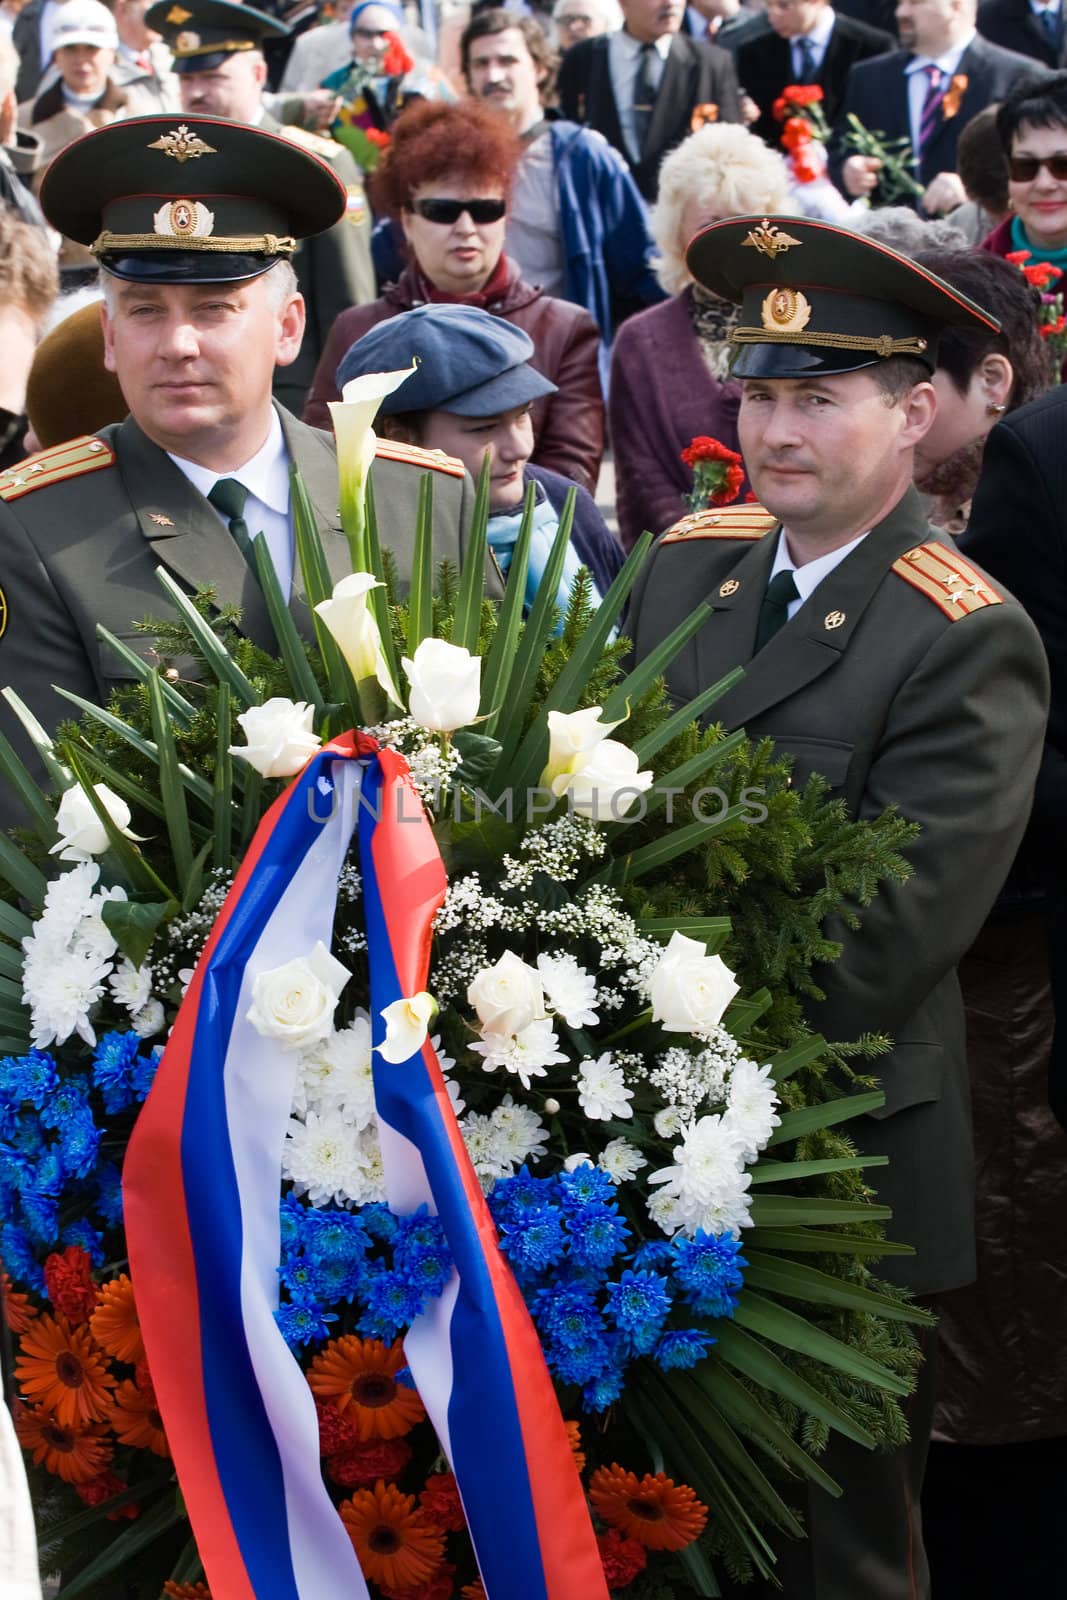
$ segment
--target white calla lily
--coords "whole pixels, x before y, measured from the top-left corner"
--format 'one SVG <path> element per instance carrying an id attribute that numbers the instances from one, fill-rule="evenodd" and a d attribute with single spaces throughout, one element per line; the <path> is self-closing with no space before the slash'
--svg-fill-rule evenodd
<path id="1" fill-rule="evenodd" d="M 386 1039 L 377 1047 L 382 1059 L 392 1064 L 399 1064 L 408 1060 L 420 1050 L 427 1039 L 429 1027 L 439 1009 L 432 995 L 424 990 L 408 998 L 403 998 L 383 1008 L 381 1014 L 386 1024 Z"/>
<path id="2" fill-rule="evenodd" d="M 342 523 L 352 547 L 354 565 L 364 566 L 364 497 L 368 472 L 375 455 L 376 443 L 373 423 L 383 399 L 394 391 L 415 371 L 417 363 L 413 361 L 409 368 L 397 371 L 365 374 L 353 379 L 344 386 L 341 400 L 329 404 L 337 448 Z"/>
<path id="3" fill-rule="evenodd" d="M 368 603 L 368 596 L 373 589 L 383 586 L 370 573 L 355 572 L 340 580 L 334 587 L 331 599 L 320 602 L 315 608 L 340 649 L 357 685 L 369 679 L 375 678 L 396 705 L 403 706 L 401 694 L 393 681 L 383 652 L 380 631 Z"/>

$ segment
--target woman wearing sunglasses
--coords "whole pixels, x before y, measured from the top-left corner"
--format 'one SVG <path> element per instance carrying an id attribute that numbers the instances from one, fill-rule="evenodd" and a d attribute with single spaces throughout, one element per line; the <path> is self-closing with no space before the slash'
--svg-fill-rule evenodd
<path id="1" fill-rule="evenodd" d="M 372 182 L 376 207 L 399 219 L 409 262 L 396 281 L 386 285 L 378 301 L 346 310 L 337 318 L 324 347 L 304 412 L 304 421 L 329 429 L 328 401 L 340 398 L 335 373 L 348 348 L 374 325 L 425 303 L 450 303 L 476 306 L 521 328 L 533 342 L 532 366 L 558 391 L 536 399 L 531 414 L 534 436 L 533 462 L 595 491 L 604 441 L 604 410 L 598 372 L 599 330 L 584 308 L 544 294 L 538 286 L 525 282 L 503 252 L 509 190 L 521 152 L 521 144 L 501 115 L 480 103 L 467 101 L 459 105 L 421 103 L 404 112 L 394 125 L 391 144 Z"/>
<path id="2" fill-rule="evenodd" d="M 1062 297 L 1067 285 L 1067 71 L 1037 79 L 1027 79 L 1001 104 L 996 117 L 997 131 L 1008 162 L 1010 215 L 989 234 L 980 247 L 1003 258 L 1022 251 L 1029 252 L 1029 263 L 1047 263 L 1065 274 L 1053 288 Z"/>

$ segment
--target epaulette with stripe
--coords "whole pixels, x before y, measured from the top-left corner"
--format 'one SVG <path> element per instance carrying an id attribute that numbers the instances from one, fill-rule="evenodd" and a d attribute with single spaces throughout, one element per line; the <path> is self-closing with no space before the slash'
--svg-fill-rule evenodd
<path id="1" fill-rule="evenodd" d="M 279 136 L 326 161 L 334 160 L 342 147 L 338 142 L 296 125 L 287 124 L 281 127 Z"/>
<path id="2" fill-rule="evenodd" d="M 414 445 L 376 437 L 376 457 L 390 460 L 399 461 L 462 478 L 465 472 L 464 463 L 440 450 L 429 450 Z"/>
<path id="3" fill-rule="evenodd" d="M 708 539 L 741 540 L 758 540 L 777 526 L 779 520 L 759 504 L 754 502 L 720 509 L 709 509 L 687 515 L 663 534 L 660 544 Z"/>
<path id="4" fill-rule="evenodd" d="M 113 464 L 116 455 L 109 445 L 95 436 L 87 435 L 70 440 L 41 452 L 0 473 L 0 500 L 13 501 L 41 487 L 100 470 Z"/>
<path id="5" fill-rule="evenodd" d="M 988 579 L 954 550 L 937 542 L 929 542 L 909 550 L 893 564 L 892 570 L 934 602 L 945 615 L 954 620 L 985 607 L 1003 603 L 1003 597 L 993 588 Z"/>

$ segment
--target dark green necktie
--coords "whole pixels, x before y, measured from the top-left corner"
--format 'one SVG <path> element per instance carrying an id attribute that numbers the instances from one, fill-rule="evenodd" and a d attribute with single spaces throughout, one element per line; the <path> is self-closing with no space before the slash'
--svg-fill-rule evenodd
<path id="1" fill-rule="evenodd" d="M 248 527 L 243 514 L 249 490 L 236 479 L 224 478 L 216 482 L 207 496 L 208 501 L 227 519 L 230 533 L 251 569 L 256 572 L 255 559 Z"/>
<path id="2" fill-rule="evenodd" d="M 758 653 L 785 624 L 788 618 L 788 605 L 799 596 L 792 570 L 782 569 L 769 582 L 760 610 L 754 652 Z"/>
<path id="3" fill-rule="evenodd" d="M 637 74 L 634 85 L 632 111 L 635 141 L 639 152 L 643 153 L 652 116 L 657 91 L 654 76 L 656 51 L 654 45 L 647 43 L 642 45 Z"/>

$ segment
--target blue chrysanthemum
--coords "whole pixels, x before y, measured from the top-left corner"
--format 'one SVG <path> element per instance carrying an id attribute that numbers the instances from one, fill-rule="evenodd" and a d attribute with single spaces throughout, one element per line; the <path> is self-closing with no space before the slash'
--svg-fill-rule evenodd
<path id="1" fill-rule="evenodd" d="M 516 1213 L 510 1212 L 512 1220 L 501 1223 L 500 1246 L 511 1262 L 514 1268 L 524 1274 L 535 1276 L 554 1264 L 562 1254 L 566 1243 L 560 1210 L 552 1206 L 546 1205 Z"/>
<path id="2" fill-rule="evenodd" d="M 359 1214 L 362 1225 L 371 1238 L 388 1243 L 394 1238 L 398 1225 L 397 1218 L 384 1203 L 375 1203 L 362 1208 Z"/>
<path id="3" fill-rule="evenodd" d="M 550 1344 L 545 1348 L 546 1360 L 550 1370 L 559 1381 L 566 1384 L 583 1385 L 600 1376 L 609 1369 L 611 1360 L 609 1348 L 603 1340 L 589 1339 L 571 1347 L 558 1348 Z"/>
<path id="4" fill-rule="evenodd" d="M 571 1213 L 567 1218 L 570 1255 L 582 1266 L 605 1269 L 625 1247 L 630 1231 L 618 1210 L 599 1201 L 590 1201 Z"/>
<path id="5" fill-rule="evenodd" d="M 516 1219 L 526 1212 L 532 1210 L 539 1210 L 555 1197 L 555 1180 L 534 1177 L 525 1165 L 511 1177 L 499 1180 L 495 1186 L 489 1203 L 493 1215 L 498 1224 Z"/>
<path id="6" fill-rule="evenodd" d="M 17 1058 L 9 1056 L 0 1061 L 0 1096 L 5 1104 L 16 1108 L 22 1102 L 29 1102 L 36 1110 L 41 1111 L 56 1089 L 59 1080 L 55 1062 L 48 1053 L 32 1050 L 27 1055 Z"/>
<path id="7" fill-rule="evenodd" d="M 671 1306 L 671 1295 L 668 1281 L 658 1274 L 627 1269 L 616 1282 L 606 1285 L 607 1314 L 626 1337 L 635 1353 L 648 1354 L 658 1338 Z"/>
<path id="8" fill-rule="evenodd" d="M 590 1163 L 584 1163 L 572 1171 L 560 1173 L 557 1179 L 561 1202 L 568 1211 L 583 1207 L 594 1202 L 608 1203 L 613 1200 L 616 1192 L 615 1186 L 608 1174 Z"/>
<path id="9" fill-rule="evenodd" d="M 313 1272 L 312 1265 L 303 1257 L 285 1259 L 277 1270 L 281 1282 L 293 1299 L 303 1301 L 313 1298 L 312 1282 Z"/>
<path id="10" fill-rule="evenodd" d="M 655 1361 L 663 1370 L 687 1369 L 696 1365 L 705 1357 L 708 1348 L 716 1342 L 712 1335 L 694 1329 L 667 1331 L 662 1337 L 653 1352 Z"/>
<path id="11" fill-rule="evenodd" d="M 302 1249 L 306 1219 L 311 1215 L 308 1210 L 294 1194 L 290 1193 L 283 1198 L 280 1205 L 280 1242 L 283 1256 L 299 1254 Z"/>
<path id="12" fill-rule="evenodd" d="M 86 1219 L 78 1219 L 64 1227 L 61 1234 L 61 1242 L 63 1246 L 74 1245 L 85 1251 L 89 1256 L 94 1268 L 102 1267 L 104 1263 L 103 1235 L 91 1226 Z"/>
<path id="13" fill-rule="evenodd" d="M 584 1384 L 582 1397 L 585 1410 L 596 1412 L 604 1411 L 621 1397 L 623 1386 L 623 1374 L 616 1370 L 608 1370 Z"/>
<path id="14" fill-rule="evenodd" d="M 147 1054 L 139 1055 L 134 1063 L 131 1078 L 131 1083 L 135 1102 L 142 1103 L 152 1086 L 163 1054 L 162 1046 L 156 1046 Z"/>
<path id="15" fill-rule="evenodd" d="M 302 1239 L 305 1253 L 318 1264 L 333 1260 L 347 1263 L 355 1260 L 362 1261 L 370 1246 L 370 1239 L 358 1214 L 335 1209 L 311 1209 L 304 1214 Z"/>
<path id="16" fill-rule="evenodd" d="M 134 1067 L 141 1043 L 140 1037 L 133 1031 L 126 1032 L 110 1031 L 99 1040 L 94 1052 L 92 1074 L 94 1084 L 103 1097 L 105 1110 L 110 1116 L 119 1113 L 134 1103 L 132 1079 Z"/>
<path id="17" fill-rule="evenodd" d="M 367 1297 L 365 1310 L 359 1326 L 364 1337 L 378 1338 L 387 1344 L 393 1343 L 400 1333 L 408 1328 L 423 1307 L 423 1299 L 400 1275 L 385 1269 L 373 1276 L 367 1286 Z"/>
<path id="18" fill-rule="evenodd" d="M 45 1292 L 45 1282 L 43 1273 L 27 1230 L 16 1222 L 6 1222 L 0 1230 L 0 1256 L 8 1273 L 15 1282 L 26 1286 L 41 1294 Z"/>
<path id="19" fill-rule="evenodd" d="M 122 1222 L 122 1195 L 120 1170 L 114 1164 L 106 1162 L 99 1165 L 96 1170 L 97 1194 L 95 1204 L 95 1210 L 107 1227 L 119 1227 Z"/>
<path id="20" fill-rule="evenodd" d="M 604 1331 L 604 1322 L 593 1295 L 587 1289 L 574 1287 L 561 1289 L 556 1285 L 540 1291 L 534 1298 L 531 1309 L 542 1335 L 554 1345 L 563 1349 L 575 1348 L 593 1338 L 599 1339 Z"/>
<path id="21" fill-rule="evenodd" d="M 275 1314 L 275 1319 L 289 1348 L 295 1351 L 300 1351 L 309 1344 L 329 1337 L 329 1324 L 338 1321 L 335 1315 L 323 1312 L 316 1304 L 291 1303 L 279 1306 Z"/>
<path id="22" fill-rule="evenodd" d="M 665 1239 L 649 1241 L 641 1245 L 634 1255 L 633 1260 L 634 1267 L 640 1270 L 647 1270 L 668 1273 L 673 1269 L 675 1261 L 675 1247 L 673 1241 Z"/>
<path id="23" fill-rule="evenodd" d="M 362 1255 L 349 1258 L 329 1257 L 323 1260 L 306 1259 L 310 1269 L 310 1283 L 312 1292 L 316 1298 L 325 1303 L 331 1303 L 342 1300 L 350 1301 L 360 1294 L 363 1286 L 366 1269 Z"/>
<path id="24" fill-rule="evenodd" d="M 21 1217 L 33 1240 L 39 1246 L 50 1248 L 59 1241 L 59 1208 L 56 1197 L 25 1188 L 21 1197 Z"/>
<path id="25" fill-rule="evenodd" d="M 741 1254 L 739 1241 L 731 1235 L 714 1236 L 699 1232 L 692 1239 L 680 1237 L 674 1241 L 675 1257 L 674 1276 L 696 1310 L 711 1317 L 732 1316 L 743 1284 L 742 1268 L 748 1264 Z"/>
<path id="26" fill-rule="evenodd" d="M 88 1177 L 95 1168 L 103 1131 L 96 1126 L 90 1113 L 86 1113 L 66 1120 L 60 1129 L 57 1144 L 64 1167 L 69 1175 L 79 1178 Z"/>

